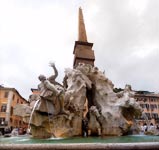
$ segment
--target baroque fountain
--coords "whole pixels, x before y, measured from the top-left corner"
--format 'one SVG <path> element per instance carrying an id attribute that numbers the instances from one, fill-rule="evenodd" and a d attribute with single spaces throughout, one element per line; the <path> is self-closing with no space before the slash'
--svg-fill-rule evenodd
<path id="1" fill-rule="evenodd" d="M 23 117 L 23 121 L 29 124 L 30 135 L 34 138 L 22 137 L 17 137 L 18 144 L 12 138 L 13 143 L 9 144 L 0 144 L 0 150 L 18 149 L 20 150 L 27 149 L 51 149 L 100 149 L 154 149 L 159 147 L 158 139 L 154 138 L 157 142 L 147 139 L 143 141 L 143 138 L 135 137 L 141 142 L 145 141 L 149 143 L 124 143 L 117 137 L 122 137 L 122 135 L 127 135 L 134 132 L 137 134 L 140 130 L 138 125 L 134 119 L 142 115 L 142 110 L 139 104 L 134 98 L 134 93 L 132 90 L 130 85 L 125 85 L 125 89 L 123 91 L 116 93 L 113 91 L 114 85 L 107 77 L 104 72 L 100 71 L 94 64 L 95 57 L 92 49 L 93 43 L 87 42 L 87 38 L 85 28 L 82 11 L 80 7 L 79 12 L 79 34 L 78 41 L 75 42 L 74 51 L 75 56 L 73 69 L 69 68 L 65 69 L 65 76 L 62 85 L 55 80 L 58 74 L 57 70 L 54 63 L 50 63 L 51 68 L 54 70 L 54 74 L 48 78 L 43 75 L 39 75 L 38 80 L 39 78 L 40 83 L 38 87 L 39 94 L 33 94 L 29 96 L 29 105 L 25 104 L 18 104 L 14 109 L 14 114 Z M 130 142 L 129 136 L 125 136 L 126 141 Z M 65 142 L 57 139 L 69 139 Z M 116 137 L 112 139 L 106 138 L 111 136 Z M 0 138 L 0 143 L 6 141 Z M 77 141 L 79 136 L 81 142 Z M 30 144 L 34 141 L 37 144 Z M 52 144 L 40 144 L 42 143 L 50 143 Z M 85 139 L 89 140 L 88 144 Z M 73 142 L 77 144 L 70 144 Z M 7 141 L 6 143 L 11 143 Z"/>
<path id="2" fill-rule="evenodd" d="M 51 67 L 55 70 L 55 74 L 48 78 L 43 75 L 38 76 L 41 83 L 38 86 L 39 94 L 34 94 L 30 95 L 29 99 L 30 105 L 22 104 L 17 105 L 14 110 L 15 115 L 22 116 L 24 121 L 29 123 L 31 130 L 32 137 L 39 138 L 62 137 L 70 137 L 86 135 L 93 136 L 118 136 L 125 135 L 134 130 L 135 121 L 134 118 L 139 116 L 142 114 L 142 110 L 138 103 L 134 100 L 134 93 L 131 89 L 131 85 L 126 85 L 124 91 L 118 93 L 114 93 L 113 89 L 114 85 L 97 67 L 93 67 L 88 64 L 81 63 L 74 69 L 69 68 L 65 69 L 65 73 L 64 84 L 62 85 L 55 81 L 56 76 L 57 72 L 55 65 L 51 62 Z M 136 130 L 138 130 L 138 126 L 135 126 Z"/>
<path id="3" fill-rule="evenodd" d="M 25 105 L 17 105 L 14 109 L 14 114 L 23 117 L 23 121 L 28 123 L 33 137 L 38 138 L 63 137 L 88 136 L 117 136 L 126 135 L 132 132 L 136 131 L 137 134 L 140 131 L 138 126 L 135 121 L 135 118 L 142 115 L 142 110 L 139 104 L 135 101 L 134 97 L 134 93 L 131 89 L 131 85 L 126 85 L 124 90 L 122 92 L 116 93 L 113 91 L 114 85 L 98 67 L 94 66 L 95 55 L 92 49 L 93 43 L 88 43 L 87 38 L 86 31 L 83 16 L 82 10 L 83 9 L 79 8 L 79 20 L 78 41 L 75 42 L 74 51 L 74 58 L 73 69 L 69 68 L 65 69 L 65 76 L 62 85 L 55 80 L 58 75 L 58 72 L 56 68 L 54 63 L 50 63 L 50 66 L 54 69 L 54 74 L 48 78 L 43 75 L 39 75 L 40 85 L 39 83 L 38 88 L 39 94 L 34 94 L 30 95 L 29 100 L 30 103 L 29 106 Z"/>
<path id="4" fill-rule="evenodd" d="M 56 81 L 56 77 L 58 76 L 58 72 L 56 68 L 54 63 L 50 63 L 50 66 L 54 69 L 54 74 L 48 78 L 43 75 L 39 75 L 40 85 L 39 83 L 38 88 L 39 94 L 34 94 L 30 95 L 29 99 L 30 105 L 24 105 L 18 104 L 14 109 L 15 115 L 23 116 L 23 120 L 29 124 L 30 132 L 34 138 L 66 137 L 85 136 L 116 136 L 127 135 L 134 132 L 139 134 L 140 130 L 139 127 L 134 118 L 140 117 L 142 114 L 142 109 L 139 104 L 134 98 L 134 93 L 131 89 L 131 85 L 125 85 L 125 89 L 123 91 L 116 93 L 113 91 L 114 85 L 98 67 L 94 66 L 95 55 L 92 49 L 93 43 L 88 43 L 85 27 L 82 10 L 83 9 L 79 8 L 79 19 L 78 41 L 75 42 L 74 51 L 74 58 L 73 69 L 69 68 L 65 69 L 65 76 L 62 85 Z"/>

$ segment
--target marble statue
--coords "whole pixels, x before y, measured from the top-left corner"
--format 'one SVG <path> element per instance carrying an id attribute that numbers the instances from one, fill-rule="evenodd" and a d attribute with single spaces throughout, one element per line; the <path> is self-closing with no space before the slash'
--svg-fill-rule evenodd
<path id="1" fill-rule="evenodd" d="M 48 110 L 50 110 L 54 111 L 53 110 L 55 109 L 53 108 L 48 108 L 50 107 L 54 104 L 58 102 L 55 102 L 58 100 L 60 108 L 60 109 L 59 113 L 63 114 L 67 114 L 67 113 L 64 109 L 64 91 L 63 87 L 59 86 L 61 84 L 57 84 L 57 82 L 55 80 L 57 76 L 58 73 L 54 63 L 50 63 L 50 66 L 54 69 L 55 73 L 55 75 L 53 75 L 48 78 L 47 78 L 43 75 L 41 75 L 38 77 L 41 82 L 38 86 L 38 89 L 40 93 L 39 96 L 40 94 L 41 102 L 40 100 L 41 104 L 40 105 L 44 108 L 44 105 L 48 105 L 46 107 L 45 106 L 46 110 L 44 109 L 43 112 L 47 112 L 49 111 L 50 115 L 51 114 L 55 113 Z"/>
<path id="2" fill-rule="evenodd" d="M 38 138 L 48 138 L 52 136 L 57 137 L 68 137 L 86 135 L 90 136 L 94 135 L 99 136 L 107 136 L 114 135 L 119 136 L 127 134 L 131 129 L 132 126 L 135 125 L 134 118 L 142 114 L 142 110 L 140 106 L 134 98 L 134 93 L 131 89 L 131 85 L 126 85 L 124 90 L 118 93 L 114 93 L 113 89 L 114 87 L 113 83 L 105 76 L 105 74 L 96 67 L 92 67 L 91 65 L 87 64 L 81 63 L 74 69 L 69 68 L 65 69 L 64 86 L 55 81 L 58 74 L 57 70 L 54 63 L 49 64 L 53 69 L 55 74 L 48 78 L 43 75 L 39 76 L 40 83 L 38 86 L 39 94 L 37 95 L 32 94 L 29 98 L 30 105 L 25 107 L 30 111 L 23 112 L 23 117 L 30 115 L 29 125 L 31 129 L 32 136 Z M 21 115 L 20 112 L 22 110 L 19 106 L 14 109 L 14 113 L 17 115 Z"/>

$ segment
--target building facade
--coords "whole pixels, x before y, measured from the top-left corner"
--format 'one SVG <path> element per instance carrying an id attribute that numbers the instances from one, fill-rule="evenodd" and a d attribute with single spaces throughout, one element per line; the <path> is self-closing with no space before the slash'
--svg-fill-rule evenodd
<path id="1" fill-rule="evenodd" d="M 152 123 L 154 125 L 159 125 L 159 94 L 152 93 L 145 91 L 139 91 L 137 92 L 136 92 L 135 96 L 136 100 L 141 104 L 139 105 L 143 108 L 143 112 L 145 116 L 146 114 L 145 118 L 143 115 L 141 118 L 138 118 L 140 123 L 141 123 L 141 125 L 149 123 L 150 124 Z"/>
<path id="2" fill-rule="evenodd" d="M 22 117 L 17 116 L 16 117 L 13 113 L 14 106 L 17 104 L 24 104 L 28 103 L 19 93 L 15 88 L 11 88 L 3 87 L 1 85 L 0 90 L 0 130 L 3 134 L 4 133 L 4 129 L 7 127 L 11 128 L 12 129 L 16 127 L 19 128 L 27 128 L 27 124 L 22 121 Z"/>

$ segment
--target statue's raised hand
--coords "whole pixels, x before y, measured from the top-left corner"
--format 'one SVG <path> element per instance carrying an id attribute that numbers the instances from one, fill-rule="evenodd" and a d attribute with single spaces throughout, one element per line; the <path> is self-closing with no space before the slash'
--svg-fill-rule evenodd
<path id="1" fill-rule="evenodd" d="M 55 63 L 54 62 L 50 62 L 49 64 L 51 67 L 55 67 Z"/>

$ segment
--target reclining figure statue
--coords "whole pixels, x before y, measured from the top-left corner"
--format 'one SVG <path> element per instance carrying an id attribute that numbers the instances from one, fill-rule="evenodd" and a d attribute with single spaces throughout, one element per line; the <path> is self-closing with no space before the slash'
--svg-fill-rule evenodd
<path id="1" fill-rule="evenodd" d="M 40 94 L 41 101 L 42 101 L 44 102 L 40 104 L 43 105 L 44 105 L 45 102 L 47 109 L 51 109 L 50 108 L 50 105 L 51 103 L 55 105 L 56 105 L 57 102 L 58 104 L 57 99 L 59 102 L 60 111 L 59 114 L 69 114 L 67 113 L 69 112 L 65 111 L 64 106 L 64 90 L 62 86 L 63 85 L 61 85 L 57 82 L 55 80 L 58 74 L 57 70 L 54 63 L 50 63 L 50 66 L 54 69 L 55 75 L 53 75 L 48 78 L 47 78 L 43 75 L 39 75 L 39 77 L 38 77 L 41 82 L 38 86 L 38 89 L 40 93 L 39 96 Z M 49 114 L 51 112 L 48 110 Z M 40 105 L 39 108 L 41 107 Z M 53 107 L 52 109 L 54 109 Z M 56 111 L 55 109 L 54 111 Z"/>

